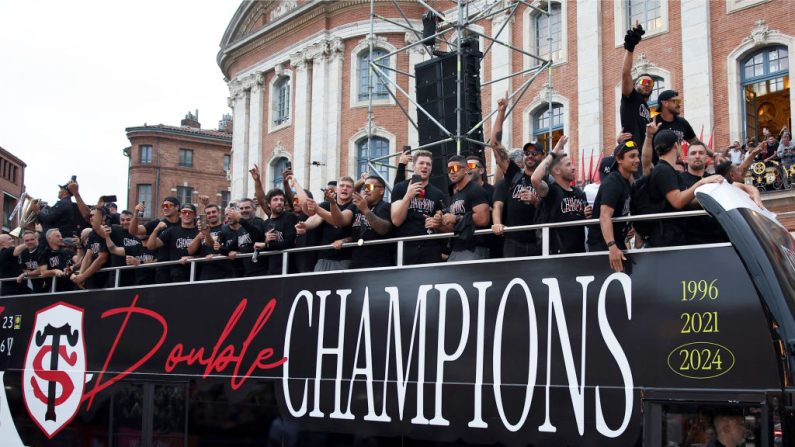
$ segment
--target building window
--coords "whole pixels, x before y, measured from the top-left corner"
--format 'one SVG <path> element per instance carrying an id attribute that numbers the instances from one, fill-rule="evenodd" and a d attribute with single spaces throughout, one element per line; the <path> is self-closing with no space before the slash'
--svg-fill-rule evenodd
<path id="1" fill-rule="evenodd" d="M 222 191 L 218 194 L 220 197 L 220 205 L 222 212 L 229 205 L 231 198 L 231 193 L 228 191 Z"/>
<path id="2" fill-rule="evenodd" d="M 533 40 L 533 50 L 535 55 L 545 59 L 552 59 L 554 63 L 563 60 L 562 31 L 562 12 L 560 3 L 554 2 L 549 5 L 551 14 L 537 13 L 533 16 L 534 27 Z M 551 38 L 551 54 L 550 51 L 550 36 Z"/>
<path id="3" fill-rule="evenodd" d="M 193 203 L 193 188 L 185 186 L 177 186 L 177 197 L 181 204 Z"/>
<path id="4" fill-rule="evenodd" d="M 654 82 L 653 89 L 648 99 L 647 103 L 651 112 L 652 116 L 656 116 L 659 112 L 658 105 L 659 107 L 658 98 L 659 94 L 663 91 L 667 89 L 665 81 L 662 77 L 656 76 L 651 76 Z"/>
<path id="5" fill-rule="evenodd" d="M 282 174 L 287 168 L 289 161 L 286 157 L 281 157 L 271 162 L 272 170 L 271 174 L 272 182 L 272 188 L 281 188 L 283 185 L 283 179 Z"/>
<path id="6" fill-rule="evenodd" d="M 280 125 L 289 121 L 290 107 L 290 77 L 283 76 L 273 85 L 272 118 L 273 125 Z"/>
<path id="7" fill-rule="evenodd" d="M 389 154 L 389 140 L 376 136 L 372 136 L 368 146 L 368 137 L 363 138 L 357 142 L 356 163 L 357 168 L 356 173 L 356 178 L 360 177 L 362 173 L 366 172 L 370 175 L 374 175 L 372 168 L 368 165 L 368 161 L 377 168 L 377 173 L 386 181 L 389 177 L 389 173 L 388 160 L 383 158 Z M 373 161 L 375 158 L 380 160 Z"/>
<path id="8" fill-rule="evenodd" d="M 223 168 L 224 172 L 228 174 L 230 170 L 231 160 L 231 156 L 229 155 L 224 155 L 223 158 Z"/>
<path id="9" fill-rule="evenodd" d="M 662 7 L 661 0 L 625 0 L 626 10 L 626 29 L 633 27 L 637 23 L 641 24 L 646 31 L 651 34 L 659 32 L 663 29 Z"/>
<path id="10" fill-rule="evenodd" d="M 153 149 L 151 145 L 139 145 L 139 164 L 151 164 L 153 160 Z"/>
<path id="11" fill-rule="evenodd" d="M 783 127 L 791 127 L 788 111 L 790 93 L 789 89 L 790 81 L 788 69 L 789 64 L 787 47 L 782 46 L 766 47 L 754 53 L 745 58 L 740 64 L 741 86 L 744 99 L 744 127 L 745 137 L 761 137 L 763 128 L 768 128 L 773 135 L 777 135 Z"/>
<path id="12" fill-rule="evenodd" d="M 187 149 L 179 149 L 179 166 L 182 167 L 193 168 L 193 150 Z"/>
<path id="13" fill-rule="evenodd" d="M 533 123 L 532 128 L 533 130 L 532 139 L 536 140 L 541 148 L 548 152 L 552 146 L 549 142 L 549 134 L 551 129 L 552 135 L 552 144 L 556 143 L 559 138 L 563 135 L 563 106 L 553 102 L 551 114 L 548 105 L 543 106 L 535 112 L 532 116 Z"/>
<path id="14" fill-rule="evenodd" d="M 372 81 L 374 84 L 372 92 L 372 98 L 376 100 L 383 100 L 389 98 L 388 88 L 385 81 L 378 76 L 375 72 L 371 72 L 369 64 L 370 58 L 369 48 L 358 54 L 358 100 L 364 101 L 369 99 L 369 89 Z M 386 50 L 378 48 L 373 50 L 373 60 L 388 54 Z M 380 67 L 389 67 L 389 58 L 384 58 L 375 63 Z M 388 74 L 383 68 L 384 74 Z"/>
<path id="15" fill-rule="evenodd" d="M 144 203 L 144 218 L 150 218 L 153 216 L 152 211 L 152 184 L 138 184 L 137 187 L 137 203 Z"/>

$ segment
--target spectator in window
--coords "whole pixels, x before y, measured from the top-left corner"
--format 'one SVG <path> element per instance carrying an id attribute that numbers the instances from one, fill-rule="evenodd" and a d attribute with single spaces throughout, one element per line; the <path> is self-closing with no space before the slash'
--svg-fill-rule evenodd
<path id="1" fill-rule="evenodd" d="M 659 126 L 651 125 L 647 130 L 647 140 L 653 141 L 653 147 L 660 159 L 651 172 L 649 182 L 649 189 L 650 199 L 656 203 L 660 203 L 661 212 L 672 212 L 683 209 L 694 200 L 696 188 L 704 184 L 724 181 L 722 176 L 715 175 L 700 179 L 688 188 L 683 188 L 682 181 L 674 166 L 681 150 L 681 143 L 678 135 L 672 130 L 658 130 Z M 662 247 L 687 243 L 685 229 L 679 219 L 662 219 L 654 226 L 649 235 L 648 244 L 652 247 Z"/>
<path id="2" fill-rule="evenodd" d="M 139 236 L 143 235 L 147 236 L 147 240 L 161 223 L 167 228 L 175 227 L 180 225 L 180 219 L 179 215 L 180 207 L 180 201 L 175 197 L 169 196 L 164 198 L 161 207 L 163 217 L 160 219 L 154 219 L 144 225 L 139 225 L 137 214 L 133 216 L 130 226 L 130 228 L 138 230 L 135 234 Z M 171 269 L 167 266 L 155 267 L 155 275 L 154 282 L 160 284 L 171 282 Z M 165 261 L 169 259 L 169 255 L 168 251 L 164 246 L 156 249 L 150 248 L 146 243 L 147 249 L 155 251 L 154 256 L 156 261 Z M 141 209 L 145 209 L 143 203 L 140 204 Z"/>
<path id="3" fill-rule="evenodd" d="M 147 242 L 147 246 L 150 250 L 165 249 L 168 261 L 183 261 L 179 264 L 170 266 L 170 282 L 186 282 L 190 280 L 190 265 L 186 262 L 191 256 L 187 250 L 195 238 L 202 237 L 197 230 L 195 222 L 196 218 L 196 208 L 192 203 L 183 204 L 180 210 L 180 226 L 169 226 L 164 221 L 159 222 L 151 234 Z"/>
<path id="4" fill-rule="evenodd" d="M 72 238 L 77 238 L 83 228 L 88 226 L 87 223 L 90 218 L 90 209 L 83 201 L 79 192 L 79 186 L 75 181 L 70 181 L 64 185 L 59 186 L 58 201 L 53 205 L 39 209 L 39 205 L 35 204 L 32 209 L 37 212 L 38 219 L 42 226 L 42 231 L 44 235 L 49 229 L 56 228 L 60 231 L 63 237 Z M 75 202 L 71 202 L 74 196 Z"/>
<path id="5" fill-rule="evenodd" d="M 478 245 L 477 239 L 470 233 L 476 229 L 487 228 L 490 224 L 490 217 L 489 202 L 486 193 L 472 178 L 472 170 L 468 169 L 467 161 L 463 156 L 455 155 L 448 159 L 448 176 L 452 190 L 452 194 L 449 211 L 442 216 L 442 231 L 449 232 L 454 231 L 459 235 L 451 240 L 451 251 L 448 261 L 453 262 L 488 258 L 489 254 L 488 248 L 483 245 Z"/>
<path id="6" fill-rule="evenodd" d="M 611 173 L 602 181 L 594 201 L 592 218 L 599 218 L 599 224 L 590 226 L 588 234 L 588 243 L 589 251 L 609 251 L 609 260 L 611 268 L 617 272 L 623 271 L 623 263 L 626 259 L 621 251 L 627 249 L 625 241 L 628 235 L 629 224 L 624 222 L 616 223 L 612 222 L 613 218 L 629 216 L 630 210 L 631 185 L 634 183 L 635 173 L 640 168 L 640 154 L 639 149 L 632 140 L 628 140 L 615 150 L 615 168 L 611 168 Z"/>
<path id="7" fill-rule="evenodd" d="M 22 272 L 18 278 L 16 283 L 30 285 L 29 289 L 34 293 L 43 293 L 47 292 L 44 282 L 39 276 L 39 268 L 38 259 L 41 252 L 40 248 L 38 233 L 28 230 L 23 233 L 22 238 L 24 248 L 18 253 L 18 262 L 22 269 Z M 5 290 L 6 283 L 2 286 Z"/>
<path id="8" fill-rule="evenodd" d="M 296 234 L 295 226 L 298 221 L 294 213 L 286 211 L 285 200 L 285 193 L 279 188 L 270 190 L 267 194 L 266 199 L 270 212 L 270 217 L 265 222 L 265 226 L 264 241 L 255 243 L 255 248 L 260 251 L 280 251 L 294 247 Z M 267 273 L 271 275 L 277 275 L 282 274 L 283 262 L 283 257 L 278 254 L 259 259 L 263 262 L 267 262 L 268 268 Z"/>
<path id="9" fill-rule="evenodd" d="M 40 255 L 38 261 L 40 272 L 40 277 L 45 278 L 45 286 L 47 291 L 51 290 L 53 278 L 56 280 L 56 291 L 60 292 L 74 290 L 74 283 L 70 280 L 70 276 L 75 275 L 72 271 L 73 260 L 71 252 L 66 250 L 62 247 L 63 238 L 60 232 L 57 228 L 52 228 L 47 231 L 45 237 L 47 245 Z"/>
<path id="10" fill-rule="evenodd" d="M 625 52 L 623 62 L 621 76 L 621 85 L 620 118 L 622 131 L 630 133 L 635 144 L 640 147 L 644 140 L 646 125 L 652 120 L 647 101 L 653 90 L 654 84 L 653 78 L 647 74 L 642 74 L 632 79 L 632 70 L 635 46 L 639 44 L 645 32 L 640 24 L 627 31 L 624 41 Z"/>
<path id="11" fill-rule="evenodd" d="M 431 234 L 439 229 L 441 222 L 441 211 L 445 206 L 444 201 L 445 197 L 444 193 L 428 182 L 432 171 L 433 156 L 429 151 L 419 150 L 413 153 L 413 167 L 414 175 L 409 179 L 396 185 L 392 192 L 391 215 L 392 224 L 395 226 L 394 237 L 402 237 L 424 235 Z M 441 261 L 441 245 L 438 240 L 404 242 L 404 251 L 403 264 L 408 265 L 412 264 L 433 263 Z"/>
<path id="12" fill-rule="evenodd" d="M 570 159 L 562 150 L 569 139 L 565 136 L 561 136 L 554 149 L 541 161 L 531 177 L 532 184 L 541 199 L 541 203 L 537 223 L 544 223 L 570 222 L 590 218 L 592 209 L 588 203 L 584 192 L 577 187 L 571 186 L 576 177 L 574 167 Z M 551 254 L 578 253 L 585 251 L 585 232 L 582 226 L 550 229 L 550 237 L 549 248 Z M 548 184 L 546 180 L 547 173 L 552 175 L 552 182 Z"/>
<path id="13" fill-rule="evenodd" d="M 352 216 L 352 237 L 354 241 L 369 241 L 388 238 L 392 230 L 390 203 L 383 201 L 386 185 L 381 177 L 367 177 L 361 193 L 353 192 L 353 201 L 355 206 Z M 351 268 L 381 267 L 394 265 L 394 257 L 392 246 L 388 244 L 365 246 L 357 248 L 352 251 Z"/>
<path id="14" fill-rule="evenodd" d="M 345 176 L 339 179 L 336 187 L 330 187 L 325 190 L 325 201 L 315 208 L 315 214 L 310 216 L 305 223 L 306 230 L 317 230 L 320 234 L 320 245 L 333 245 L 335 250 L 323 250 L 319 252 L 314 271 L 326 271 L 346 269 L 350 267 L 351 257 L 351 249 L 343 249 L 341 244 L 352 241 L 350 220 L 344 216 L 352 215 L 354 206 L 352 199 L 352 194 L 354 183 L 353 178 Z"/>
<path id="15" fill-rule="evenodd" d="M 23 274 L 22 266 L 19 257 L 27 248 L 24 244 L 15 245 L 15 238 L 7 234 L 0 234 L 0 278 L 20 278 Z M 26 282 L 18 281 L 5 281 L 0 288 L 3 296 L 24 294 L 30 292 Z"/>
<path id="16" fill-rule="evenodd" d="M 138 237 L 129 232 L 130 227 L 133 217 L 133 213 L 127 210 L 123 210 L 119 216 L 120 225 L 102 226 L 94 229 L 100 236 L 104 238 L 107 249 L 110 254 L 111 264 L 112 267 L 118 267 L 130 265 L 140 265 L 142 253 L 143 245 Z M 136 284 L 136 277 L 138 273 L 149 269 L 123 269 L 115 272 L 119 277 L 118 286 L 130 286 Z M 107 285 L 112 286 L 115 279 L 112 274 Z M 136 209 L 143 212 L 143 205 Z"/>
<path id="17" fill-rule="evenodd" d="M 516 226 L 531 225 L 535 223 L 536 208 L 539 204 L 539 199 L 531 180 L 532 175 L 545 153 L 533 143 L 528 143 L 524 145 L 522 169 L 509 166 L 504 179 L 497 183 L 494 190 L 492 217 L 492 229 L 495 235 L 502 236 L 505 226 Z M 537 242 L 535 231 L 508 232 L 504 237 L 504 257 L 536 256 L 540 254 L 540 248 Z"/>
<path id="18" fill-rule="evenodd" d="M 739 141 L 734 141 L 730 147 L 728 148 L 727 155 L 730 160 L 732 164 L 739 165 L 744 159 L 744 153 L 740 145 Z"/>
<path id="19" fill-rule="evenodd" d="M 760 145 L 761 151 L 754 156 L 754 162 L 766 162 L 776 157 L 779 144 L 774 136 L 768 135 L 765 141 Z"/>
<path id="20" fill-rule="evenodd" d="M 789 132 L 784 132 L 777 150 L 777 156 L 780 160 L 783 168 L 788 169 L 795 163 L 795 145 L 791 140 Z"/>

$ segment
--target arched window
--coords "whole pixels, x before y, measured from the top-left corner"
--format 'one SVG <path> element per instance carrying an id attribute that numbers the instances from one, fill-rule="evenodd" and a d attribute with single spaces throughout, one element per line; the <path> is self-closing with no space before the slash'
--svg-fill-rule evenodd
<path id="1" fill-rule="evenodd" d="M 370 56 L 370 49 L 366 49 L 358 54 L 358 99 L 365 102 L 369 97 L 369 90 L 370 82 L 374 82 L 372 94 L 373 99 L 379 100 L 388 99 L 389 95 L 386 82 L 380 78 L 377 74 L 371 71 L 369 66 Z M 387 54 L 386 50 L 374 47 L 372 55 L 374 60 Z M 389 67 L 389 58 L 377 60 L 376 64 L 380 67 Z M 387 76 L 388 72 L 382 68 L 382 69 Z"/>
<path id="2" fill-rule="evenodd" d="M 289 120 L 290 112 L 290 77 L 283 76 L 273 85 L 272 112 L 272 123 L 275 125 L 281 125 Z"/>
<path id="3" fill-rule="evenodd" d="M 533 50 L 535 55 L 545 59 L 551 59 L 555 62 L 559 61 L 563 59 L 562 28 L 562 12 L 560 3 L 556 2 L 551 2 L 549 15 L 539 12 L 533 15 L 534 28 L 533 39 Z M 541 9 L 547 9 L 547 4 L 541 6 Z M 549 44 L 549 37 L 551 37 L 551 54 Z"/>
<path id="4" fill-rule="evenodd" d="M 654 82 L 653 89 L 648 99 L 647 103 L 651 112 L 652 116 L 656 116 L 659 112 L 658 107 L 658 97 L 661 92 L 667 89 L 664 78 L 657 76 L 651 76 Z"/>
<path id="5" fill-rule="evenodd" d="M 373 162 L 372 160 L 389 154 L 389 140 L 376 136 L 372 136 L 369 147 L 367 137 L 363 138 L 357 142 L 356 164 L 357 168 L 356 174 L 358 178 L 363 172 L 367 172 L 371 175 L 373 175 L 372 169 L 368 165 L 368 160 L 377 168 L 377 172 L 386 181 L 389 177 L 388 159 L 381 159 Z"/>
<path id="6" fill-rule="evenodd" d="M 559 138 L 563 135 L 563 106 L 557 103 L 553 103 L 551 113 L 548 104 L 544 105 L 535 112 L 532 116 L 533 121 L 532 126 L 533 132 L 532 136 L 544 150 L 549 151 L 553 146 L 549 144 L 549 132 L 552 131 L 552 144 L 556 143 Z"/>
<path id="7" fill-rule="evenodd" d="M 281 157 L 274 160 L 271 164 L 272 168 L 271 175 L 272 181 L 271 188 L 282 188 L 283 184 L 283 179 L 282 174 L 287 168 L 289 161 L 286 157 Z"/>
<path id="8" fill-rule="evenodd" d="M 662 29 L 663 23 L 662 5 L 660 0 L 625 0 L 626 14 L 625 16 L 627 20 L 626 25 L 628 29 L 632 27 L 637 23 L 641 24 L 648 33 L 654 33 Z"/>
<path id="9" fill-rule="evenodd" d="M 776 136 L 783 126 L 791 127 L 791 118 L 788 112 L 790 94 L 789 90 L 788 51 L 784 46 L 766 47 L 750 55 L 741 62 L 740 69 L 745 110 L 743 115 L 745 120 L 744 127 L 746 137 L 760 137 L 763 128 L 767 128 Z"/>

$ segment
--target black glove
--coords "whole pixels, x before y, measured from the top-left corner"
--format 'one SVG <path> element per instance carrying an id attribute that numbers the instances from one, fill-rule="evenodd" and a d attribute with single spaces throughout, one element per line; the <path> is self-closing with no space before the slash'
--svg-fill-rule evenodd
<path id="1" fill-rule="evenodd" d="M 635 47 L 642 39 L 643 34 L 645 34 L 645 30 L 643 30 L 642 25 L 639 24 L 635 27 L 628 30 L 625 36 L 624 43 L 624 47 L 628 52 L 633 52 Z"/>

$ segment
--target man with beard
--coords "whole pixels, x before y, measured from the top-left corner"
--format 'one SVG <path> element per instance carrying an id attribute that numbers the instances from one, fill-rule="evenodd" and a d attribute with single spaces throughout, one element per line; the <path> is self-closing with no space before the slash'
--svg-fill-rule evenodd
<path id="1" fill-rule="evenodd" d="M 355 207 L 352 216 L 352 236 L 355 241 L 368 241 L 389 238 L 392 229 L 390 205 L 383 200 L 386 185 L 382 177 L 368 177 L 362 189 L 363 194 L 353 192 L 353 200 Z M 376 245 L 359 247 L 353 250 L 351 268 L 380 267 L 394 265 L 394 256 L 391 244 Z"/>
<path id="2" fill-rule="evenodd" d="M 658 99 L 660 113 L 653 119 L 658 125 L 658 131 L 668 129 L 674 132 L 681 141 L 686 141 L 692 145 L 699 142 L 691 126 L 687 120 L 680 116 L 682 99 L 680 97 L 678 92 L 671 90 L 665 90 L 659 94 Z M 652 161 L 656 165 L 656 159 Z"/>
<path id="3" fill-rule="evenodd" d="M 296 231 L 295 226 L 298 221 L 297 217 L 291 212 L 286 212 L 285 199 L 285 192 L 277 188 L 269 191 L 265 197 L 270 212 L 270 216 L 265 222 L 264 242 L 259 242 L 255 243 L 255 249 L 262 251 L 280 251 L 294 247 L 296 235 Z M 261 258 L 260 261 L 268 264 L 267 273 L 270 275 L 278 275 L 282 273 L 283 259 L 282 255 L 273 255 Z"/>
<path id="4" fill-rule="evenodd" d="M 535 220 L 536 209 L 539 203 L 538 195 L 532 185 L 531 176 L 545 154 L 533 143 L 525 143 L 523 150 L 523 169 L 512 168 L 513 164 L 509 165 L 505 178 L 496 184 L 494 189 L 492 217 L 492 230 L 496 236 L 503 236 L 504 226 L 520 226 L 533 224 Z M 540 248 L 537 242 L 535 231 L 508 232 L 504 237 L 503 253 L 505 257 L 535 256 L 540 254 Z"/>
<path id="5" fill-rule="evenodd" d="M 180 224 L 179 212 L 180 202 L 176 197 L 170 196 L 164 198 L 161 208 L 163 216 L 163 219 L 154 219 L 142 226 L 138 224 L 138 216 L 134 215 L 129 228 L 138 229 L 136 235 L 140 236 L 144 235 L 150 237 L 158 225 L 162 223 L 168 228 L 179 226 Z M 170 282 L 171 274 L 171 269 L 167 266 L 155 267 L 155 283 L 161 284 Z M 167 261 L 169 256 L 167 248 L 162 247 L 156 250 L 155 255 L 156 261 Z M 140 204 L 142 208 L 145 205 Z"/>
<path id="6" fill-rule="evenodd" d="M 116 267 L 131 265 L 139 265 L 143 249 L 143 245 L 138 237 L 133 235 L 129 231 L 134 214 L 127 210 L 120 212 L 119 219 L 120 225 L 103 226 L 95 229 L 105 240 L 107 248 L 111 255 L 111 266 Z M 142 269 L 136 270 L 130 269 L 125 269 L 114 272 L 119 275 L 118 286 L 129 286 L 137 284 L 136 276 L 146 270 Z M 109 281 L 115 281 L 112 274 Z"/>
<path id="7" fill-rule="evenodd" d="M 688 244 L 700 244 L 728 242 L 728 237 L 714 218 L 710 216 L 701 216 L 687 219 L 682 223 L 686 229 L 687 241 Z M 690 145 L 687 156 L 687 171 L 679 174 L 682 184 L 681 189 L 686 190 L 708 175 L 706 171 L 707 155 L 707 150 L 703 143 L 698 142 Z M 698 210 L 702 208 L 695 199 L 683 208 L 686 210 Z"/>
<path id="8" fill-rule="evenodd" d="M 413 153 L 413 175 L 410 179 L 396 185 L 392 191 L 391 220 L 395 228 L 394 237 L 401 237 L 426 235 L 438 230 L 441 224 L 441 212 L 444 207 L 445 194 L 428 181 L 432 170 L 433 156 L 431 152 L 419 150 Z M 441 243 L 437 240 L 404 242 L 403 265 L 441 262 Z"/>
<path id="9" fill-rule="evenodd" d="M 52 228 L 46 232 L 45 237 L 47 245 L 41 253 L 38 260 L 40 277 L 45 278 L 45 286 L 47 291 L 52 290 L 52 282 L 54 277 L 56 284 L 56 291 L 61 292 L 74 290 L 74 283 L 70 280 L 70 276 L 76 276 L 72 271 L 72 267 L 73 261 L 71 252 L 67 251 L 62 248 L 63 238 L 60 232 L 57 228 Z"/>
<path id="10" fill-rule="evenodd" d="M 80 264 L 79 274 L 73 277 L 72 280 L 79 288 L 96 289 L 104 288 L 107 284 L 109 276 L 107 272 L 98 271 L 105 266 L 110 256 L 103 236 L 91 228 L 84 249 L 85 253 Z M 98 228 L 103 220 L 102 208 L 104 204 L 101 200 L 96 208 L 92 210 L 90 215 L 92 227 Z"/>
<path id="11" fill-rule="evenodd" d="M 622 144 L 614 151 L 616 168 L 611 168 L 611 173 L 602 181 L 594 201 L 592 217 L 599 219 L 599 224 L 590 226 L 588 234 L 588 242 L 589 252 L 609 250 L 609 260 L 611 268 L 617 272 L 623 271 L 623 261 L 627 260 L 621 252 L 627 248 L 625 242 L 629 226 L 626 222 L 616 223 L 611 222 L 614 217 L 624 217 L 629 215 L 630 209 L 631 186 L 634 181 L 634 175 L 640 166 L 640 156 L 639 149 L 631 139 Z"/>
<path id="12" fill-rule="evenodd" d="M 35 232 L 28 230 L 23 233 L 22 238 L 24 249 L 19 252 L 18 257 L 19 263 L 22 269 L 22 273 L 17 277 L 17 283 L 22 284 L 29 282 L 33 293 L 43 293 L 47 292 L 44 282 L 39 276 L 39 267 L 38 260 L 41 250 L 39 250 L 39 237 Z M 6 284 L 2 287 L 5 291 Z"/>
<path id="13" fill-rule="evenodd" d="M 354 182 L 352 178 L 346 176 L 339 179 L 336 188 L 328 188 L 325 192 L 326 201 L 322 202 L 316 209 L 316 214 L 307 219 L 305 226 L 307 230 L 317 229 L 321 235 L 319 245 L 333 245 L 335 250 L 321 250 L 314 271 L 326 271 L 346 269 L 350 267 L 351 255 L 350 249 L 342 249 L 341 244 L 352 241 L 350 222 L 344 215 L 352 215 L 354 207 L 351 196 L 353 190 Z M 349 224 L 344 224 L 347 219 Z"/>
<path id="14" fill-rule="evenodd" d="M 472 176 L 464 157 L 455 155 L 448 160 L 448 177 L 453 191 L 449 212 L 442 216 L 442 231 L 449 232 L 455 231 L 461 235 L 452 239 L 451 244 L 451 252 L 448 262 L 482 259 L 488 258 L 489 253 L 487 247 L 477 244 L 477 239 L 470 234 L 467 236 L 468 230 L 473 230 L 489 227 L 490 221 L 488 199 L 484 190 L 476 182 L 472 181 Z"/>
<path id="15" fill-rule="evenodd" d="M 266 275 L 268 271 L 268 259 L 264 257 L 260 258 L 258 255 L 258 251 L 255 246 L 255 242 L 260 242 L 265 240 L 266 226 L 265 221 L 261 218 L 255 215 L 256 209 L 253 199 L 244 198 L 238 201 L 238 205 L 240 212 L 240 216 L 239 222 L 242 228 L 241 232 L 238 236 L 238 243 L 235 251 L 239 253 L 253 253 L 253 257 L 247 257 L 242 259 L 244 270 L 244 276 L 249 277 Z M 246 242 L 246 234 L 248 238 Z"/>
<path id="16" fill-rule="evenodd" d="M 632 75 L 632 70 L 635 47 L 641 40 L 645 32 L 641 25 L 637 24 L 627 31 L 624 42 L 625 51 L 622 68 L 621 87 L 620 116 L 621 126 L 624 132 L 630 133 L 636 146 L 641 147 L 644 141 L 646 126 L 651 120 L 651 116 L 647 101 L 653 90 L 654 82 L 653 78 L 647 74 L 641 74 L 633 82 Z"/>
<path id="17" fill-rule="evenodd" d="M 239 250 L 243 250 L 243 252 L 253 252 L 253 243 L 250 235 L 241 225 L 242 216 L 235 202 L 225 208 L 225 222 L 219 235 L 219 247 L 220 253 L 226 255 L 231 259 L 230 263 L 232 270 L 233 276 L 240 277 L 245 276 L 245 268 L 243 264 L 243 259 L 236 259 Z"/>
<path id="18" fill-rule="evenodd" d="M 489 214 L 490 216 L 493 208 L 493 200 L 495 187 L 487 182 L 485 162 L 477 155 L 471 154 L 466 157 L 467 168 L 470 172 L 471 180 L 483 189 L 487 196 L 489 207 Z M 503 258 L 503 251 L 502 240 L 492 233 L 486 235 L 476 236 L 476 243 L 485 247 L 489 252 L 489 258 Z M 509 163 L 510 166 L 515 163 Z"/>
<path id="19" fill-rule="evenodd" d="M 222 254 L 221 234 L 224 232 L 224 226 L 221 222 L 220 215 L 220 209 L 217 205 L 209 203 L 209 197 L 205 196 L 200 196 L 200 201 L 203 205 L 204 211 L 206 218 L 206 225 L 199 228 L 202 237 L 193 239 L 188 249 L 190 255 L 199 255 L 211 258 L 216 255 Z M 227 260 L 214 260 L 197 264 L 198 272 L 198 280 L 202 281 L 228 278 L 236 276 L 231 262 Z"/>
<path id="20" fill-rule="evenodd" d="M 22 265 L 18 257 L 26 248 L 24 244 L 14 245 L 15 239 L 8 234 L 0 234 L 0 278 L 6 278 L 17 277 L 18 279 L 23 276 Z M 25 294 L 30 292 L 27 284 L 20 281 L 6 281 L 2 283 L 1 291 L 3 296 Z"/>
<path id="21" fill-rule="evenodd" d="M 169 226 L 164 222 L 159 222 L 152 232 L 147 241 L 147 246 L 150 250 L 165 249 L 167 256 L 166 260 L 175 261 L 182 261 L 181 264 L 170 266 L 170 282 L 186 282 L 190 280 L 190 267 L 187 261 L 191 256 L 188 252 L 188 248 L 193 240 L 201 237 L 195 225 L 196 209 L 192 203 L 183 204 L 180 210 L 180 226 Z"/>
<path id="22" fill-rule="evenodd" d="M 583 191 L 576 187 L 570 186 L 576 177 L 574 167 L 569 157 L 562 151 L 567 140 L 567 136 L 562 136 L 554 148 L 541 162 L 531 176 L 532 185 L 541 199 L 540 216 L 536 223 L 546 223 L 569 222 L 590 218 L 592 207 L 588 205 L 587 199 Z M 553 254 L 578 253 L 585 251 L 585 232 L 582 226 L 550 229 L 549 253 Z M 553 182 L 548 184 L 546 180 L 547 174 L 551 174 Z"/>

